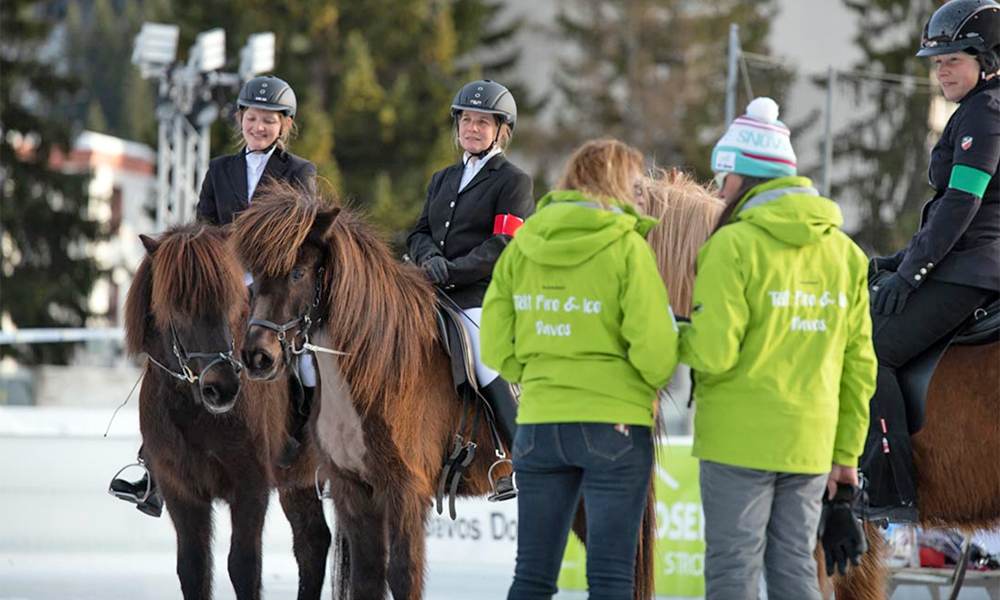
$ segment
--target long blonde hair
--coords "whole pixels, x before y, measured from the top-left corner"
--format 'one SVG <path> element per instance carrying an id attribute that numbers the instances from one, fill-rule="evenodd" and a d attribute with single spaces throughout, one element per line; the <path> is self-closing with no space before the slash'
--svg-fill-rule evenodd
<path id="1" fill-rule="evenodd" d="M 725 205 L 692 177 L 682 171 L 657 169 L 651 174 L 646 183 L 645 190 L 649 215 L 660 219 L 660 224 L 650 232 L 648 239 L 656 257 L 658 268 L 667 288 L 672 308 L 678 316 L 690 317 L 695 271 L 698 251 L 711 234 Z"/>
<path id="2" fill-rule="evenodd" d="M 556 187 L 563 190 L 576 190 L 607 207 L 612 199 L 635 206 L 635 186 L 642 174 L 643 156 L 640 151 L 620 141 L 612 139 L 600 139 L 586 142 L 571 156 Z"/>

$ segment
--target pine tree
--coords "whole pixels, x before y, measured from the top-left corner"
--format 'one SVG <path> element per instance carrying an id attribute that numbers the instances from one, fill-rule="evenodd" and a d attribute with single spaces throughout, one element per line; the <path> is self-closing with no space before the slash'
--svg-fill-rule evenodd
<path id="1" fill-rule="evenodd" d="M 936 91 L 924 85 L 910 85 L 854 78 L 844 80 L 856 106 L 869 106 L 870 110 L 854 110 L 852 120 L 834 140 L 834 165 L 852 164 L 845 177 L 834 180 L 832 197 L 850 198 L 858 203 L 860 229 L 852 234 L 861 246 L 883 254 L 890 253 L 904 246 L 917 228 L 921 204 L 933 194 L 926 180 L 930 149 L 935 141 L 928 136 L 932 98 Z M 928 77 L 928 62 L 916 56 L 923 28 L 936 6 L 924 0 L 845 0 L 845 4 L 857 14 L 859 29 L 855 41 L 864 53 L 859 69 L 906 75 L 921 79 Z"/>
<path id="2" fill-rule="evenodd" d="M 42 3 L 25 0 L 5 0 L 0 7 L 0 36 L 4 41 L 0 54 L 0 150 L 0 242 L 3 248 L 0 314 L 19 327 L 83 326 L 89 314 L 88 295 L 99 273 L 95 262 L 88 254 L 87 245 L 99 237 L 98 224 L 88 217 L 87 174 L 63 174 L 49 169 L 49 159 L 53 151 L 69 152 L 73 133 L 68 121 L 54 117 L 78 90 L 78 83 L 60 72 L 56 66 L 38 59 L 40 46 L 45 42 L 53 24 L 41 14 Z M 64 345 L 33 345 L 14 349 L 26 361 L 63 361 L 69 352 Z"/>
<path id="3" fill-rule="evenodd" d="M 659 164 L 692 166 L 702 177 L 708 178 L 711 148 L 723 130 L 727 42 L 730 23 L 739 23 L 742 49 L 766 54 L 766 38 L 777 7 L 772 0 L 749 3 L 737 0 L 721 0 L 709 4 L 687 0 L 584 0 L 566 5 L 557 22 L 557 35 L 571 43 L 576 52 L 562 62 L 557 82 L 559 114 L 552 134 L 532 137 L 534 148 L 542 152 L 543 166 L 553 166 L 584 139 L 611 135 L 636 146 Z M 779 99 L 787 74 L 770 82 L 755 82 L 755 86 Z"/>

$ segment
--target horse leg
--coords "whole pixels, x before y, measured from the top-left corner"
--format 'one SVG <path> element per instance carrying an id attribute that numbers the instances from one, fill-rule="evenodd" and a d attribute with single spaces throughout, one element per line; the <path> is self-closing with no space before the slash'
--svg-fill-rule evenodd
<path id="1" fill-rule="evenodd" d="M 864 522 L 864 529 L 869 547 L 867 552 L 862 556 L 860 567 L 851 566 L 845 576 L 836 575 L 832 578 L 836 600 L 883 600 L 888 598 L 888 544 L 880 529 L 871 522 Z M 825 574 L 824 562 L 818 558 L 820 571 Z"/>
<path id="2" fill-rule="evenodd" d="M 212 531 L 212 508 L 210 503 L 191 502 L 178 498 L 168 497 L 168 510 L 177 535 L 177 572 L 184 600 L 212 600 L 212 558 L 210 550 Z"/>
<path id="3" fill-rule="evenodd" d="M 279 490 L 279 500 L 293 531 L 293 549 L 299 572 L 298 600 L 318 600 L 321 594 L 325 573 L 325 561 L 328 554 L 331 541 L 331 535 L 324 516 L 322 504 L 313 488 L 288 488 Z"/>
<path id="4" fill-rule="evenodd" d="M 238 600 L 259 600 L 261 593 L 262 554 L 261 549 L 263 525 L 269 498 L 267 488 L 255 493 L 239 494 L 230 504 L 232 520 L 232 537 L 228 560 L 229 574 Z"/>
<path id="5" fill-rule="evenodd" d="M 407 490 L 402 494 L 389 500 L 387 514 L 393 515 L 398 527 L 390 527 L 388 581 L 394 600 L 419 600 L 423 597 L 425 558 L 425 535 L 428 506 L 414 490 Z"/>
<path id="6" fill-rule="evenodd" d="M 374 494 L 371 486 L 346 472 L 341 472 L 341 476 L 331 478 L 331 495 L 334 499 L 337 517 L 337 527 L 346 536 L 349 552 L 351 600 L 384 600 L 386 591 L 386 515 L 384 499 Z"/>

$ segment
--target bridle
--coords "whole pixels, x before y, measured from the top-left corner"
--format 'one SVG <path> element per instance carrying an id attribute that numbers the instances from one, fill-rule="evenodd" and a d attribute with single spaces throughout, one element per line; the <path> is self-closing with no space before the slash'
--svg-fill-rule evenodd
<path id="1" fill-rule="evenodd" d="M 318 323 L 321 319 L 314 320 L 311 315 L 321 302 L 323 266 L 317 268 L 316 277 L 316 287 L 313 301 L 300 316 L 283 324 L 279 324 L 263 318 L 253 318 L 249 320 L 247 327 L 248 331 L 254 326 L 258 326 L 276 332 L 286 363 L 291 364 L 291 355 L 300 355 L 314 347 L 310 342 L 309 334 L 314 324 Z M 302 345 L 296 346 L 296 339 L 302 338 Z M 292 335 L 287 335 L 290 330 Z"/>
<path id="2" fill-rule="evenodd" d="M 168 374 L 177 379 L 193 384 L 203 379 L 209 370 L 218 365 L 224 363 L 229 364 L 235 371 L 239 380 L 244 365 L 234 356 L 235 348 L 233 337 L 227 323 L 225 327 L 230 343 L 229 351 L 201 352 L 187 352 L 180 340 L 172 320 L 169 326 L 172 340 L 172 351 L 178 362 L 180 370 L 176 371 L 156 360 L 152 355 L 147 356 L 150 361 Z M 208 361 L 197 375 L 187 363 L 193 360 L 204 360 Z"/>

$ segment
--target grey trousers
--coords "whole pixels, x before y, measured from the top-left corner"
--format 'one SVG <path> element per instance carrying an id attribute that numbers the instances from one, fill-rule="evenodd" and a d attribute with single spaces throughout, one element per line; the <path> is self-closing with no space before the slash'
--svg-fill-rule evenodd
<path id="1" fill-rule="evenodd" d="M 706 461 L 700 461 L 700 486 L 705 518 L 706 553 L 704 570 L 707 600 L 757 600 L 761 571 L 764 567 L 768 600 L 821 600 L 813 551 L 815 547 L 827 475 L 804 475 L 755 470 Z"/>

